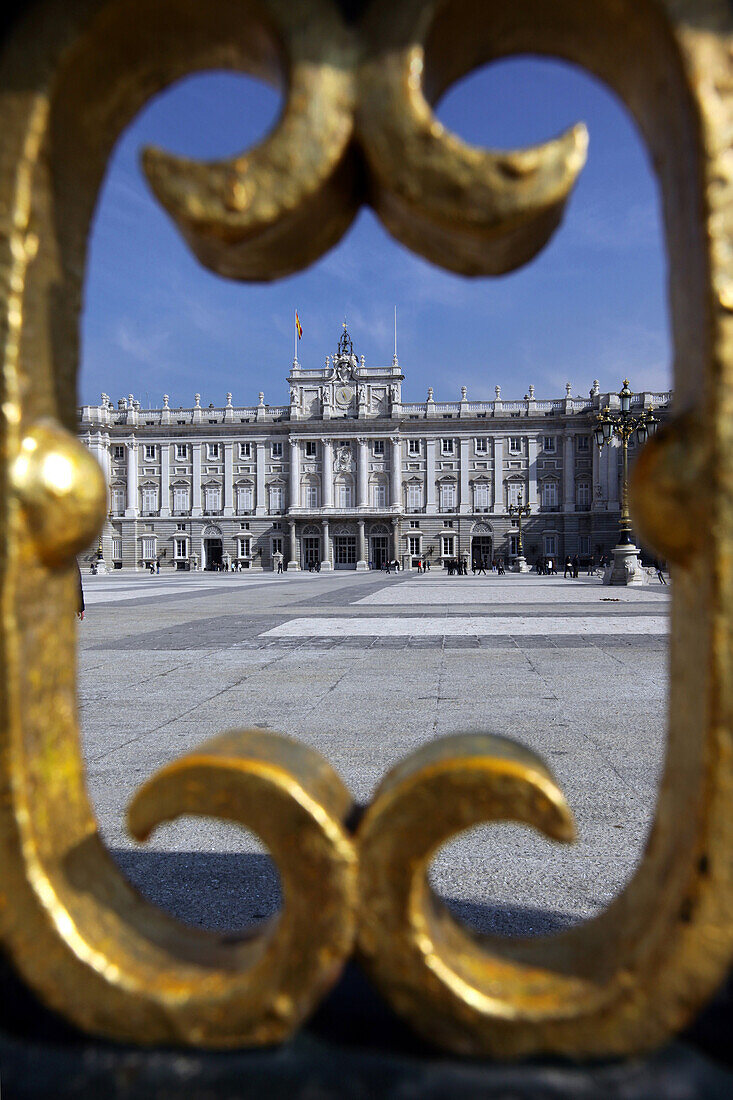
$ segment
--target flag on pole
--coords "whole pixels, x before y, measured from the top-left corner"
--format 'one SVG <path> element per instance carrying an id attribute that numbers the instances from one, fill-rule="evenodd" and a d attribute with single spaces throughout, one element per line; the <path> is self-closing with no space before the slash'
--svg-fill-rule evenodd
<path id="1" fill-rule="evenodd" d="M 302 327 L 299 318 L 297 310 L 296 309 L 295 316 L 295 323 L 297 332 L 298 340 L 302 339 Z"/>

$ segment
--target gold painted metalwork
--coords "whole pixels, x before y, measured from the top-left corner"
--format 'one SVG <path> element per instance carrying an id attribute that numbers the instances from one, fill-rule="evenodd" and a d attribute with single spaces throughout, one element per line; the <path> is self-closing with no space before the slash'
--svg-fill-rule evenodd
<path id="1" fill-rule="evenodd" d="M 63 564 L 90 544 L 98 528 L 100 511 L 106 509 L 107 488 L 101 468 L 82 445 L 66 431 L 53 422 L 37 422 L 23 439 L 11 470 L 13 488 L 28 518 L 30 530 L 38 556 L 49 565 Z"/>
<path id="2" fill-rule="evenodd" d="M 461 735 L 430 742 L 401 763 L 384 778 L 359 828 L 359 955 L 395 1007 L 426 1037 L 466 1055 L 501 1050 L 505 1055 L 520 1051 L 524 1033 L 517 1021 L 574 1017 L 599 1001 L 599 987 L 579 971 L 564 974 L 535 951 L 524 957 L 516 944 L 508 952 L 504 940 L 475 934 L 461 925 L 433 892 L 428 881 L 429 866 L 438 849 L 456 834 L 483 822 L 509 820 L 530 825 L 557 842 L 571 842 L 575 835 L 572 815 L 550 772 L 538 757 L 513 742 L 487 735 Z"/>
<path id="3" fill-rule="evenodd" d="M 287 1037 L 333 985 L 353 946 L 356 893 L 356 853 L 342 822 L 352 809 L 351 798 L 337 775 L 315 751 L 286 737 L 258 730 L 242 730 L 219 736 L 162 769 L 138 791 L 128 810 L 128 831 L 138 840 L 146 840 L 157 825 L 184 815 L 201 815 L 235 821 L 256 833 L 269 849 L 281 875 L 283 909 L 260 930 L 243 938 L 229 950 L 220 945 L 210 961 L 218 966 L 207 982 L 193 979 L 180 1009 L 190 1038 L 208 1033 L 215 1019 L 218 1043 L 267 1044 Z"/>
<path id="4" fill-rule="evenodd" d="M 354 848 L 343 827 L 347 796 L 328 766 L 284 742 L 243 735 L 171 766 L 140 793 L 132 809 L 133 826 L 141 831 L 191 805 L 248 822 L 271 842 L 287 885 L 281 922 L 248 944 L 186 929 L 148 905 L 126 884 L 101 844 L 86 793 L 77 729 L 74 675 L 75 546 L 92 541 L 104 518 L 105 502 L 73 441 L 79 310 L 89 225 L 110 150 L 130 118 L 158 90 L 197 68 L 229 67 L 279 82 L 287 102 L 272 136 L 226 165 L 197 166 L 151 152 L 144 161 L 155 190 L 202 260 L 224 275 L 263 280 L 302 268 L 339 238 L 362 200 L 371 202 L 392 234 L 430 259 L 463 274 L 498 273 L 528 260 L 551 234 L 582 162 L 585 138 L 579 129 L 540 149 L 497 155 L 469 148 L 438 125 L 429 108 L 452 83 L 484 62 L 518 53 L 551 54 L 582 66 L 616 90 L 640 128 L 660 180 L 668 254 L 677 419 L 656 437 L 633 471 L 631 506 L 640 529 L 674 563 L 668 747 L 654 824 L 641 865 L 623 892 L 600 917 L 545 941 L 478 941 L 445 916 L 424 885 L 424 868 L 434 847 L 466 823 L 503 815 L 567 839 L 571 827 L 560 795 L 540 763 L 486 742 L 447 742 L 402 765 L 382 787 L 360 830 L 360 950 L 392 1003 L 426 1035 L 452 1049 L 508 1056 L 552 1051 L 579 1057 L 641 1052 L 684 1025 L 718 985 L 733 956 L 733 270 L 730 242 L 733 225 L 733 18 L 725 0 L 520 0 L 377 0 L 362 25 L 346 28 L 329 0 L 42 0 L 16 21 L 0 59 L 3 141 L 0 156 L 1 453 L 0 940 L 19 973 L 49 1005 L 83 1028 L 124 1040 L 221 1046 L 272 1041 L 297 1028 L 348 954 L 353 917 Z M 295 948 L 305 918 L 318 926 L 324 966 Z M 265 804 L 266 790 L 301 832 L 280 833 Z M 298 856 L 315 873 L 294 887 Z"/>
<path id="5" fill-rule="evenodd" d="M 594 433 L 599 452 L 615 437 L 620 439 L 622 448 L 622 502 L 619 530 L 619 545 L 632 545 L 632 527 L 629 503 L 629 484 L 628 443 L 636 433 L 641 446 L 647 441 L 648 436 L 654 436 L 658 426 L 658 420 L 652 408 L 643 409 L 632 415 L 630 411 L 630 404 L 633 394 L 629 387 L 629 380 L 624 378 L 622 389 L 619 394 L 620 404 L 620 411 L 612 413 L 607 405 L 596 417 L 596 426 Z"/>
<path id="6" fill-rule="evenodd" d="M 529 516 L 531 513 L 531 508 L 529 504 L 522 501 L 522 493 L 519 491 L 516 504 L 510 503 L 508 509 L 508 513 L 511 519 L 518 524 L 517 545 L 517 558 L 523 558 L 522 521 L 523 516 Z"/>

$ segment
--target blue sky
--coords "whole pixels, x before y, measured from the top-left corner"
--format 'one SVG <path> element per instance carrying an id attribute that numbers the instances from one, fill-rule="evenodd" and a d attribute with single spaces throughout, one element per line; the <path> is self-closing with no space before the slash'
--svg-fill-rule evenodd
<path id="1" fill-rule="evenodd" d="M 471 399 L 491 398 L 498 383 L 505 398 L 522 397 L 533 382 L 538 397 L 560 396 L 569 380 L 575 393 L 587 394 L 595 377 L 604 389 L 616 389 L 627 373 L 635 390 L 669 387 L 670 339 L 665 293 L 666 276 L 657 187 L 633 123 L 611 93 L 586 75 L 563 64 L 537 59 L 512 59 L 482 69 L 450 89 L 435 111 L 442 122 L 466 140 L 485 147 L 510 149 L 546 140 L 581 119 L 590 131 L 589 157 L 557 235 L 534 262 L 501 279 L 467 280 L 435 268 L 392 241 L 369 210 L 363 210 L 341 243 L 306 272 L 263 286 L 226 281 L 200 268 L 148 191 L 139 167 L 139 152 L 147 143 L 203 159 L 232 155 L 259 139 L 278 117 L 280 100 L 270 88 L 237 74 L 211 73 L 188 78 L 150 102 L 123 134 L 110 161 L 92 229 L 82 323 L 82 362 L 79 387 L 81 401 L 96 401 L 102 389 L 115 399 L 131 392 L 146 406 L 157 406 L 166 392 L 174 406 L 192 404 L 195 391 L 218 406 L 231 390 L 235 404 L 254 404 L 261 388 L 271 404 L 287 402 L 285 378 L 293 355 L 293 310 L 298 309 L 304 331 L 298 355 L 304 367 L 318 366 L 334 350 L 345 314 L 357 353 L 371 364 L 391 362 L 393 307 L 397 305 L 399 356 L 405 375 L 404 400 L 422 400 L 431 384 L 439 401 L 457 399 L 464 384 Z"/>

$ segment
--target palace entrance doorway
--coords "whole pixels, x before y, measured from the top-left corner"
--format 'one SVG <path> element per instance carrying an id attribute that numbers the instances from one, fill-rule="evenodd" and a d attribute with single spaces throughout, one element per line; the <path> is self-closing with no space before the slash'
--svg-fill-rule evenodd
<path id="1" fill-rule="evenodd" d="M 303 536 L 301 540 L 302 550 L 302 567 L 304 570 L 317 569 L 321 561 L 321 540 L 319 536 Z"/>
<path id="2" fill-rule="evenodd" d="M 492 560 L 492 537 L 489 535 L 474 535 L 472 539 L 471 548 L 471 562 L 472 568 L 479 568 L 482 563 L 489 568 Z"/>
<path id="3" fill-rule="evenodd" d="M 221 538 L 206 538 L 203 540 L 204 552 L 204 570 L 211 571 L 221 569 L 223 561 L 223 546 Z"/>
<path id="4" fill-rule="evenodd" d="M 357 553 L 357 540 L 355 535 L 334 535 L 333 542 L 334 569 L 356 569 Z"/>
<path id="5" fill-rule="evenodd" d="M 371 561 L 374 569 L 381 570 L 388 560 L 388 544 L 389 540 L 387 535 L 371 535 L 370 539 L 371 543 Z"/>

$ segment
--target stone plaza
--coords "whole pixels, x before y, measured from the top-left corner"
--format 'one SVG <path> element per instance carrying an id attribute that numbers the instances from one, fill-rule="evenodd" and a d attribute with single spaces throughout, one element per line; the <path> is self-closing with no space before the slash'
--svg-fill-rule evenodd
<path id="1" fill-rule="evenodd" d="M 598 576 L 573 580 L 525 575 L 449 577 L 443 572 L 386 574 L 364 573 L 84 575 L 87 616 L 79 628 L 80 709 L 89 787 L 105 841 L 124 871 L 147 896 L 187 922 L 223 930 L 242 928 L 278 907 L 278 876 L 257 840 L 238 828 L 202 819 L 180 821 L 159 829 L 145 847 L 132 843 L 124 829 L 125 808 L 137 787 L 160 767 L 225 729 L 248 725 L 281 731 L 314 746 L 337 769 L 359 803 L 367 801 L 388 769 L 428 740 L 457 732 L 482 731 L 513 737 L 541 755 L 555 775 L 577 820 L 578 840 L 574 846 L 555 845 L 525 827 L 503 824 L 473 830 L 444 848 L 433 863 L 433 885 L 455 910 L 477 929 L 510 934 L 547 933 L 597 913 L 622 888 L 639 860 L 652 818 L 664 747 L 669 589 L 652 582 L 641 589 L 604 589 Z"/>

